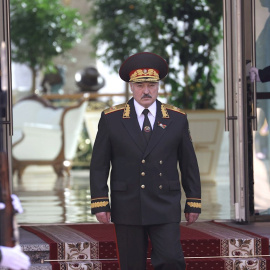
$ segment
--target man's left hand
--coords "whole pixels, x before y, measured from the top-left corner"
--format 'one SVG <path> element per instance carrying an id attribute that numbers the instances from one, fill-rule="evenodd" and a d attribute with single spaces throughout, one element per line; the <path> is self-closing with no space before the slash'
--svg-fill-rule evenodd
<path id="1" fill-rule="evenodd" d="M 186 225 L 190 225 L 195 222 L 198 218 L 199 217 L 199 213 L 185 213 L 185 216 L 187 223 Z"/>

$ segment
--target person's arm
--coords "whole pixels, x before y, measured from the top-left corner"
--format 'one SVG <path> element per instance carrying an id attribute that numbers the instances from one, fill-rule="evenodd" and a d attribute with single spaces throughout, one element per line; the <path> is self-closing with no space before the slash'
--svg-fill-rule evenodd
<path id="1" fill-rule="evenodd" d="M 201 187 L 199 170 L 195 153 L 193 146 L 191 137 L 189 131 L 188 122 L 186 117 L 185 121 L 183 133 L 183 137 L 182 141 L 179 146 L 178 154 L 179 156 L 179 164 L 181 172 L 181 177 L 182 185 L 186 195 L 186 202 L 184 211 L 187 222 L 187 225 L 191 224 L 197 220 L 201 211 Z"/>
<path id="2" fill-rule="evenodd" d="M 259 75 L 260 81 L 264 83 L 265 82 L 269 82 L 270 80 L 270 66 L 267 67 L 263 68 L 265 69 L 259 69 L 258 73 Z"/>
<path id="3" fill-rule="evenodd" d="M 24 270 L 29 268 L 30 266 L 30 259 L 27 255 L 22 252 L 20 246 L 11 247 L 1 246 L 0 247 L 0 266 L 10 268 L 8 269 L 17 270 Z M 19 199 L 15 194 L 10 195 L 12 199 L 12 203 L 14 210 L 18 213 L 23 213 L 23 209 Z M 5 208 L 5 204 L 1 202 L 0 205 L 0 210 L 4 210 Z"/>
<path id="4" fill-rule="evenodd" d="M 108 223 L 110 220 L 110 207 L 108 193 L 108 187 L 107 182 L 110 168 L 111 148 L 109 139 L 109 135 L 106 121 L 104 113 L 102 113 L 101 118 L 99 122 L 98 131 L 95 141 L 93 149 L 90 167 L 90 181 L 91 203 L 91 210 L 92 214 L 95 214 L 99 222 L 104 223 Z"/>
<path id="5" fill-rule="evenodd" d="M 259 69 L 255 67 L 251 67 L 249 71 L 250 81 L 252 82 L 257 81 L 255 82 L 260 82 L 264 83 L 265 82 L 269 82 L 270 80 L 270 66 L 268 66 L 263 69 Z"/>
<path id="6" fill-rule="evenodd" d="M 22 252 L 20 246 L 11 247 L 1 246 L 0 247 L 0 266 L 10 268 L 8 269 L 17 270 L 24 270 L 29 268 L 30 266 L 30 259 L 27 255 Z M 23 209 L 19 199 L 15 194 L 10 195 L 12 199 L 12 203 L 14 210 L 18 213 L 23 213 Z M 5 208 L 5 204 L 1 202 L 0 205 L 0 210 L 4 210 Z"/>

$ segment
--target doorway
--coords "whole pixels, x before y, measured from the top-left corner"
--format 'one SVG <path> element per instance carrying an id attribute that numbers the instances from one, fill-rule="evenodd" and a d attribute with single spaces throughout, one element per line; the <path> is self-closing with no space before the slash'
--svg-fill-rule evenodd
<path id="1" fill-rule="evenodd" d="M 259 0 L 261 1 L 250 0 L 246 1 L 238 0 L 224 0 L 224 52 L 225 72 L 226 128 L 229 132 L 230 142 L 230 164 L 231 202 L 234 206 L 235 212 L 235 221 L 242 223 L 261 220 L 270 220 L 270 150 L 269 129 L 268 124 L 270 120 L 270 83 L 250 82 L 249 75 L 249 70 L 251 66 L 255 66 L 259 68 L 263 68 L 270 64 L 270 54 L 268 48 L 270 37 L 270 5 L 269 1 Z"/>

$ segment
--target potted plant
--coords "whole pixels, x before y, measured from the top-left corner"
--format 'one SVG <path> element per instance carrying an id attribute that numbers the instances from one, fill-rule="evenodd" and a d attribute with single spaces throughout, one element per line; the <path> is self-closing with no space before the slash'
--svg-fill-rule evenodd
<path id="1" fill-rule="evenodd" d="M 15 62 L 27 65 L 32 71 L 32 87 L 31 92 L 34 93 L 36 88 L 36 84 L 35 80 L 38 72 L 45 68 L 47 72 L 57 72 L 52 62 L 53 58 L 59 55 L 63 55 L 68 50 L 72 48 L 80 39 L 84 26 L 78 11 L 69 7 L 63 6 L 59 0 L 50 1 L 46 0 L 39 0 L 35 1 L 29 0 L 10 0 L 10 9 L 11 19 L 10 21 L 12 49 L 12 60 Z"/>
<path id="2" fill-rule="evenodd" d="M 116 71 L 124 59 L 134 53 L 142 51 L 149 51 L 163 56 L 169 64 L 169 73 L 162 85 L 164 92 L 169 94 L 168 102 L 187 111 L 190 124 L 190 128 L 199 163 L 201 174 L 203 180 L 213 180 L 219 152 L 213 152 L 213 144 L 219 149 L 223 132 L 223 113 L 216 111 L 211 116 L 206 116 L 206 112 L 210 112 L 215 109 L 216 85 L 219 80 L 217 76 L 218 68 L 215 59 L 217 46 L 222 40 L 221 20 L 222 16 L 222 1 L 210 0 L 196 0 L 192 1 L 186 0 L 162 0 L 148 1 L 140 0 L 128 1 L 98 0 L 88 0 L 92 2 L 91 21 L 96 30 L 92 42 L 96 49 L 102 46 L 104 50 L 99 50 L 97 56 Z M 213 123 L 217 123 L 220 129 L 215 128 Z M 218 120 L 214 120 L 214 116 L 219 116 Z M 198 127 L 198 124 L 203 124 L 203 127 Z M 205 115 L 207 120 L 201 119 Z M 210 130 L 210 135 L 205 132 Z"/>

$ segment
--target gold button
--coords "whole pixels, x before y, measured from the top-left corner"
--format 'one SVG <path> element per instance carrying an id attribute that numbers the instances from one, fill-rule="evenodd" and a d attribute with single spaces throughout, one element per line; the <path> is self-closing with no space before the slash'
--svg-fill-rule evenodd
<path id="1" fill-rule="evenodd" d="M 164 187 L 161 185 L 160 184 L 159 189 L 162 189 Z"/>
<path id="2" fill-rule="evenodd" d="M 144 189 L 145 187 L 145 185 L 141 185 L 141 188 Z"/>
<path id="3" fill-rule="evenodd" d="M 142 163 L 144 164 L 146 162 L 143 158 Z"/>
<path id="4" fill-rule="evenodd" d="M 159 176 L 162 176 L 162 173 L 160 173 Z"/>
<path id="5" fill-rule="evenodd" d="M 145 176 L 145 172 L 143 172 L 142 171 L 141 176 Z"/>
<path id="6" fill-rule="evenodd" d="M 163 164 L 163 161 L 161 159 L 159 163 L 162 164 Z"/>

